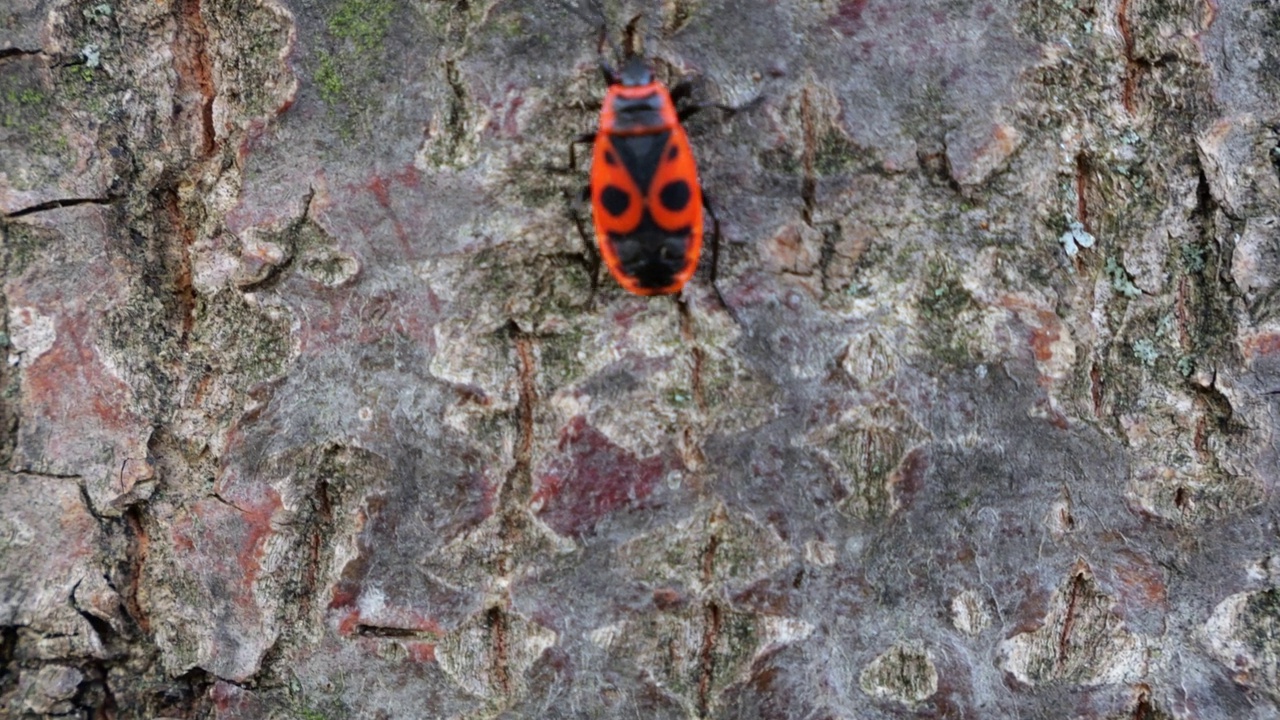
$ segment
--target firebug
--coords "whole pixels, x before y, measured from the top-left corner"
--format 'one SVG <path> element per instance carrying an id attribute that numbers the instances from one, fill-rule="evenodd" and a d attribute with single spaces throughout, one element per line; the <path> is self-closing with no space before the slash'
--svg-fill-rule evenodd
<path id="1" fill-rule="evenodd" d="M 626 291 L 643 296 L 678 293 L 694 274 L 701 254 L 704 236 L 704 208 L 712 220 L 712 283 L 718 254 L 719 225 L 700 184 L 693 151 L 681 122 L 706 106 L 691 104 L 678 108 L 677 103 L 688 98 L 693 86 L 685 81 L 669 89 L 656 76 L 644 58 L 627 49 L 619 72 L 601 60 L 601 71 L 608 86 L 601 108 L 597 131 L 580 136 L 574 143 L 592 143 L 592 163 L 588 190 L 596 242 L 601 258 L 615 279 Z M 719 105 L 709 105 L 732 113 L 742 109 Z M 566 3 L 561 4 L 581 17 L 581 12 Z"/>

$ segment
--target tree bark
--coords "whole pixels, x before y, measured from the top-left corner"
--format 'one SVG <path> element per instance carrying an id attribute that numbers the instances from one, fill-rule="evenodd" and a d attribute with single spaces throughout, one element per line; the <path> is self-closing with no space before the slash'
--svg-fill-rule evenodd
<path id="1" fill-rule="evenodd" d="M 1273 0 L 784 0 L 606 0 L 602 16 L 613 46 L 641 46 L 664 82 L 692 79 L 702 101 L 755 107 L 727 118 L 705 111 L 685 125 L 722 226 L 716 287 L 709 258 L 680 298 L 627 295 L 601 266 L 580 192 L 587 170 L 567 167 L 567 142 L 593 127 L 602 94 L 592 7 L 526 0 L 8 0 L 0 15 L 0 226 L 4 238 L 0 388 L 0 716 L 123 718 L 1272 718 L 1280 716 L 1280 592 L 1277 407 L 1280 402 L 1280 4 Z"/>

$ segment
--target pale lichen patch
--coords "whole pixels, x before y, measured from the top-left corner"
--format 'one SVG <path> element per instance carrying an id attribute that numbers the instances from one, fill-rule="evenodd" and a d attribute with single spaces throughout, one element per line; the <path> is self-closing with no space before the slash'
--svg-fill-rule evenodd
<path id="1" fill-rule="evenodd" d="M 859 684 L 864 693 L 876 698 L 895 701 L 912 708 L 937 693 L 939 685 L 939 676 L 931 654 L 921 643 L 898 643 L 891 647 L 864 667 L 859 677 Z"/>

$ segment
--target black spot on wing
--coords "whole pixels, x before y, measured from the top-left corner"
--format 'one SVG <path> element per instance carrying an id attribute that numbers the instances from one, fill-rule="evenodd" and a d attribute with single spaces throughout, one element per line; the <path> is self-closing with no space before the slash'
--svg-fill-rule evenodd
<path id="1" fill-rule="evenodd" d="M 673 161 L 677 158 L 679 153 L 677 145 L 672 144 L 668 149 L 666 155 L 666 160 L 669 162 Z"/>
<path id="2" fill-rule="evenodd" d="M 617 157 L 612 150 L 606 150 L 604 153 L 604 159 L 606 164 L 610 166 L 616 166 L 618 163 Z"/>
<path id="3" fill-rule="evenodd" d="M 646 194 L 655 174 L 670 136 L 670 131 L 654 133 L 611 137 L 611 143 L 618 154 L 624 167 L 635 182 L 641 194 Z"/>
<path id="4" fill-rule="evenodd" d="M 600 201 L 606 212 L 615 217 L 621 216 L 628 208 L 630 204 L 630 197 L 626 192 L 612 185 L 608 185 L 601 191 Z"/>
<path id="5" fill-rule="evenodd" d="M 668 211 L 675 212 L 683 210 L 688 204 L 691 198 L 691 190 L 687 182 L 678 179 L 668 183 L 661 188 L 659 195 L 660 202 Z"/>

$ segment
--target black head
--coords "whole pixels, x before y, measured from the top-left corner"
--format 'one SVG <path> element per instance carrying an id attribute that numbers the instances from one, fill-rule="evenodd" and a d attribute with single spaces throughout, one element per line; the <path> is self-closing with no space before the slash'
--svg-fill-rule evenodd
<path id="1" fill-rule="evenodd" d="M 625 60 L 617 77 L 617 81 L 624 86 L 633 87 L 648 85 L 653 82 L 654 74 L 651 68 L 643 58 L 635 55 L 630 55 Z"/>

